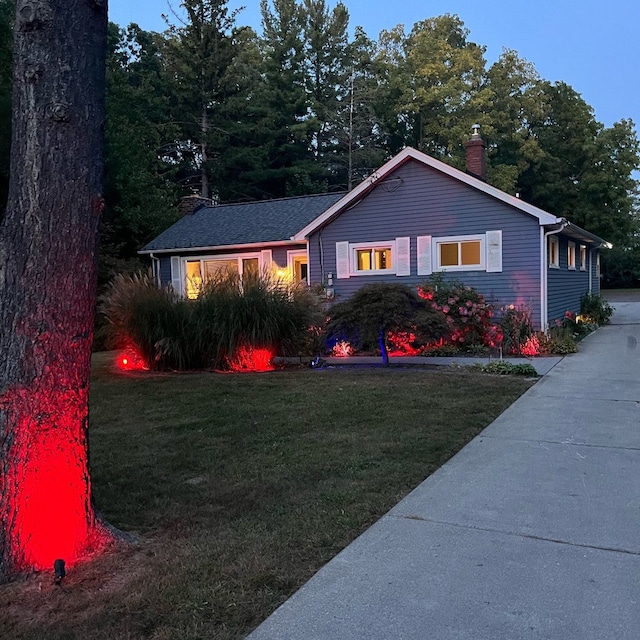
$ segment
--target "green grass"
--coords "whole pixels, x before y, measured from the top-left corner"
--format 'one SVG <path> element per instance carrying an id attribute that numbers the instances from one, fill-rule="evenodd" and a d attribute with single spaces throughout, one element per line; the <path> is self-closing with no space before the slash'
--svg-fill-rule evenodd
<path id="1" fill-rule="evenodd" d="M 211 373 L 132 375 L 114 374 L 104 353 L 95 358 L 92 386 L 91 419 L 92 474 L 96 503 L 110 523 L 139 537 L 137 544 L 121 544 L 109 553 L 71 571 L 61 587 L 53 587 L 50 576 L 38 576 L 0 588 L 0 637 L 58 640 L 128 639 L 181 640 L 242 638 L 339 551 L 471 439 L 531 385 L 531 381 L 469 372 L 389 369 L 323 369 L 237 375 Z"/>

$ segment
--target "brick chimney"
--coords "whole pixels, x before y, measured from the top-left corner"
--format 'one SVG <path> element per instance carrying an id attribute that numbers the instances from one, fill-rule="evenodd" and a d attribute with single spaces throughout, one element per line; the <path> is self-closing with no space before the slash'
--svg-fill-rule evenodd
<path id="1" fill-rule="evenodd" d="M 178 205 L 178 211 L 181 217 L 192 214 L 198 209 L 203 206 L 214 206 L 216 203 L 212 200 L 201 196 L 197 194 L 193 194 L 182 197 Z"/>
<path id="2" fill-rule="evenodd" d="M 485 141 L 481 138 L 479 133 L 480 125 L 474 124 L 472 127 L 473 132 L 470 139 L 465 142 L 466 154 L 466 172 L 471 175 L 486 182 L 487 167 L 486 152 L 487 145 Z"/>

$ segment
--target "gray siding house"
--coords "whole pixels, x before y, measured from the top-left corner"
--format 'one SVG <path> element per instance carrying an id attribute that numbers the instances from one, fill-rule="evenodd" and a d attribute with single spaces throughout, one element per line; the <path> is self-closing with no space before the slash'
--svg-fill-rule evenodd
<path id="1" fill-rule="evenodd" d="M 581 296 L 587 292 L 599 293 L 599 250 L 612 246 L 604 240 L 556 216 L 524 202 L 484 182 L 484 144 L 476 133 L 467 146 L 467 172 L 460 171 L 412 148 L 406 148 L 349 193 L 312 196 L 243 204 L 202 207 L 187 215 L 142 249 L 140 253 L 151 257 L 159 285 L 171 285 L 186 295 L 197 295 L 189 283 L 198 282 L 219 268 L 245 269 L 271 267 L 297 281 L 323 285 L 329 298 L 345 298 L 366 283 L 391 281 L 417 286 L 434 273 L 443 273 L 479 290 L 493 305 L 529 306 L 535 328 L 544 329 L 568 310 L 579 312 Z"/>

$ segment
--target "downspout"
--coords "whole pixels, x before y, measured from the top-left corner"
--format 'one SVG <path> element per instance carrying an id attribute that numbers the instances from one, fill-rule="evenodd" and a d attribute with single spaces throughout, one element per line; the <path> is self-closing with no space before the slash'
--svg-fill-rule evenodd
<path id="1" fill-rule="evenodd" d="M 542 257 L 541 272 L 541 327 L 542 331 L 547 332 L 548 321 L 547 317 L 548 311 L 548 236 L 555 235 L 561 233 L 570 223 L 565 219 L 561 219 L 561 227 L 556 230 L 546 232 L 541 228 Z"/>
<path id="2" fill-rule="evenodd" d="M 324 255 L 324 250 L 323 245 L 322 234 L 323 230 L 321 229 L 318 235 L 319 254 L 320 268 L 320 284 L 324 286 L 326 284 L 325 281 Z"/>
<path id="3" fill-rule="evenodd" d="M 152 270 L 152 276 L 157 287 L 160 288 L 161 286 L 160 274 L 159 265 L 159 259 L 152 253 L 149 254 L 151 260 Z"/>

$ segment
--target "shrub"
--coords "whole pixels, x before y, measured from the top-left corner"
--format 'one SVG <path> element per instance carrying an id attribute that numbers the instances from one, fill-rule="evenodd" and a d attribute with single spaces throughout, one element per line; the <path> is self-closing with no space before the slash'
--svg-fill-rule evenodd
<path id="1" fill-rule="evenodd" d="M 513 363 L 503 360 L 495 360 L 485 365 L 480 365 L 479 367 L 483 372 L 501 375 L 520 375 L 534 377 L 539 376 L 536 370 L 531 364 L 519 364 Z"/>
<path id="2" fill-rule="evenodd" d="M 371 347 L 377 343 L 384 363 L 388 362 L 387 338 L 390 331 L 399 334 L 406 332 L 415 334 L 417 340 L 431 339 L 442 334 L 446 327 L 442 317 L 426 304 L 413 289 L 405 285 L 389 283 L 366 284 L 348 299 L 334 305 L 329 311 L 329 321 L 327 325 L 327 339 L 334 341 L 346 339 L 359 348 Z"/>
<path id="3" fill-rule="evenodd" d="M 547 335 L 541 334 L 540 339 L 541 350 L 546 354 L 555 355 L 564 355 L 577 352 L 577 344 L 571 327 L 563 326 L 560 322 L 557 325 L 550 328 Z"/>
<path id="4" fill-rule="evenodd" d="M 466 350 L 473 350 L 482 345 L 491 346 L 489 338 L 493 312 L 493 308 L 479 292 L 457 280 L 446 280 L 443 274 L 434 274 L 418 288 L 418 293 L 435 310 L 443 314 L 448 328 L 448 341 L 460 348 Z"/>
<path id="5" fill-rule="evenodd" d="M 585 293 L 581 299 L 581 307 L 580 314 L 586 322 L 590 322 L 599 325 L 603 325 L 609 323 L 614 311 L 612 306 L 598 294 L 592 293 Z"/>
<path id="6" fill-rule="evenodd" d="M 500 322 L 503 338 L 503 348 L 506 353 L 517 355 L 536 355 L 532 352 L 533 348 L 532 340 L 534 332 L 531 320 L 531 313 L 529 309 L 525 307 L 518 307 L 514 305 L 510 305 L 502 309 L 502 316 Z M 529 353 L 524 354 L 523 349 Z"/>

